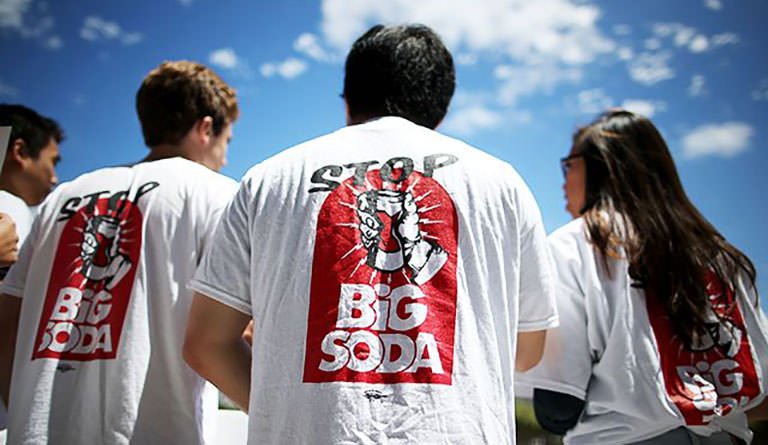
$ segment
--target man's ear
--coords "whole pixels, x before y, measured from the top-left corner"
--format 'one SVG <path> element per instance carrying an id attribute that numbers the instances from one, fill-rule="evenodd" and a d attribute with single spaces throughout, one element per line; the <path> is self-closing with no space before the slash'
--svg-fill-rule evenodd
<path id="1" fill-rule="evenodd" d="M 19 164 L 22 164 L 29 160 L 31 157 L 28 152 L 26 143 L 22 138 L 17 138 L 13 140 L 8 149 L 7 158 Z"/>
<path id="2" fill-rule="evenodd" d="M 204 144 L 208 144 L 213 136 L 213 118 L 210 116 L 205 116 L 197 121 L 193 127 L 196 139 Z"/>

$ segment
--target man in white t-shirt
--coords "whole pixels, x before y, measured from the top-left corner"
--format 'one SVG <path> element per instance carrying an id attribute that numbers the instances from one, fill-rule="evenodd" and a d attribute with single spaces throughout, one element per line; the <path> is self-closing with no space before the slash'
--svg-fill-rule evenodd
<path id="1" fill-rule="evenodd" d="M 148 74 L 137 94 L 136 105 L 149 155 L 136 165 L 95 170 L 57 188 L 45 202 L 15 265 L 6 278 L 0 302 L 2 339 L 14 337 L 18 323 L 18 339 L 15 345 L 5 342 L 0 350 L 2 397 L 8 397 L 8 384 L 11 368 L 8 441 L 14 444 L 166 444 L 171 443 L 200 444 L 211 434 L 209 419 L 216 414 L 218 400 L 204 398 L 204 380 L 184 363 L 181 352 L 184 328 L 192 295 L 185 287 L 196 268 L 223 207 L 237 189 L 235 181 L 216 173 L 224 164 L 232 126 L 239 113 L 234 91 L 206 66 L 190 62 L 165 62 Z"/>
<path id="2" fill-rule="evenodd" d="M 54 167 L 60 160 L 58 145 L 63 140 L 63 132 L 58 123 L 23 105 L 0 104 L 0 126 L 11 127 L 5 158 L 0 165 L 0 212 L 4 213 L 13 221 L 18 239 L 18 246 L 21 246 L 30 230 L 35 214 L 32 207 L 41 203 L 58 181 Z M 4 402 L 0 401 L 0 432 L 6 429 L 6 411 Z M 8 265 L 0 265 L 0 283 L 8 272 Z"/>
<path id="3" fill-rule="evenodd" d="M 347 59 L 344 90 L 349 126 L 287 150 L 250 169 L 226 211 L 191 285 L 197 292 L 190 314 L 184 350 L 187 361 L 249 413 L 249 444 L 420 443 L 515 443 L 513 370 L 531 368 L 540 358 L 546 330 L 557 323 L 551 285 L 552 277 L 539 210 L 528 188 L 512 167 L 464 143 L 433 131 L 444 116 L 455 86 L 452 57 L 432 30 L 423 26 L 373 27 L 356 41 Z M 249 351 L 239 335 L 252 316 L 254 320 L 253 346 Z"/>
<path id="4" fill-rule="evenodd" d="M 58 144 L 63 140 L 63 132 L 58 123 L 22 105 L 0 104 L 0 126 L 11 126 L 11 132 L 0 176 L 0 211 L 9 214 L 15 223 L 21 245 L 28 233 L 35 215 L 31 208 L 40 204 L 58 182 L 55 167 L 60 160 Z"/>

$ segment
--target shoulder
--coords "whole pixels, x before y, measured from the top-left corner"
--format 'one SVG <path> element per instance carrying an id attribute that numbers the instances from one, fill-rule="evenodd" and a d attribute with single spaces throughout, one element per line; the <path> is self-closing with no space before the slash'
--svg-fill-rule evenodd
<path id="1" fill-rule="evenodd" d="M 159 174 L 161 179 L 165 179 L 197 189 L 202 189 L 204 190 L 213 189 L 212 192 L 227 191 L 234 191 L 237 186 L 237 182 L 231 178 L 210 169 L 200 164 L 181 157 L 176 157 L 147 163 L 137 164 L 133 168 L 139 170 L 144 169 L 153 170 L 152 176 Z"/>
<path id="2" fill-rule="evenodd" d="M 577 262 L 581 263 L 589 244 L 586 236 L 584 222 L 582 218 L 577 218 L 557 229 L 549 235 L 547 239 L 552 257 L 556 264 L 561 264 L 564 262 Z"/>
<path id="3" fill-rule="evenodd" d="M 15 220 L 23 218 L 28 218 L 31 213 L 30 209 L 22 199 L 8 192 L 0 191 L 0 211 L 9 215 Z"/>
<path id="4" fill-rule="evenodd" d="M 584 219 L 580 217 L 569 222 L 555 230 L 548 236 L 548 240 L 551 245 L 571 244 L 572 245 L 578 244 L 586 241 Z"/>

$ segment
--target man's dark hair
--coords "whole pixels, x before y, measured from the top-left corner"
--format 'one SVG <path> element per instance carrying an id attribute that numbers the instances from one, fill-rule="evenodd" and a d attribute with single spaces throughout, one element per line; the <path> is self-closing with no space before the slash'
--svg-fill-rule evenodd
<path id="1" fill-rule="evenodd" d="M 44 148 L 53 140 L 59 144 L 64 138 L 64 132 L 57 122 L 47 117 L 40 115 L 35 111 L 25 106 L 17 104 L 0 104 L 0 126 L 11 126 L 11 131 L 8 148 L 19 138 L 24 142 L 26 153 L 33 158 L 38 158 L 41 151 Z"/>
<path id="2" fill-rule="evenodd" d="M 423 25 L 409 25 L 389 27 L 377 24 L 355 41 L 346 59 L 343 95 L 347 103 L 350 117 L 356 122 L 380 116 L 400 116 L 417 124 L 434 129 L 445 115 L 455 88 L 455 74 L 452 56 L 435 32 Z"/>

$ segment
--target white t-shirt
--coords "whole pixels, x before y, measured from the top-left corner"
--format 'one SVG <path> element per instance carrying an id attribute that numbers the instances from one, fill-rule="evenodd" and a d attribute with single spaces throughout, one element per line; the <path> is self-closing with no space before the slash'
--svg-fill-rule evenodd
<path id="1" fill-rule="evenodd" d="M 217 410 L 215 396 L 205 405 L 201 397 L 205 381 L 185 364 L 181 355 L 185 325 L 192 294 L 186 287 L 199 262 L 224 206 L 236 191 L 236 182 L 200 165 L 179 157 L 125 167 L 108 168 L 89 173 L 55 189 L 45 202 L 16 264 L 11 270 L 3 286 L 3 292 L 23 298 L 11 386 L 8 441 L 15 444 L 45 443 L 49 439 L 56 444 L 201 443 L 208 434 L 202 426 Z"/>
<path id="2" fill-rule="evenodd" d="M 720 292 L 712 286 L 710 299 L 715 302 L 735 296 L 738 306 L 730 318 L 733 333 L 720 328 L 718 346 L 701 345 L 696 352 L 687 351 L 673 332 L 663 307 L 631 284 L 625 259 L 608 259 L 609 273 L 605 269 L 602 258 L 587 240 L 583 221 L 580 217 L 554 232 L 549 240 L 559 280 L 557 298 L 561 324 L 548 335 L 544 358 L 539 365 L 521 376 L 520 384 L 569 394 L 586 401 L 585 410 L 577 425 L 564 436 L 567 444 L 625 443 L 644 440 L 681 426 L 703 435 L 725 430 L 748 441 L 752 438 L 743 411 L 756 405 L 764 398 L 768 367 L 766 326 L 761 308 L 755 306 L 755 290 L 741 279 L 733 294 Z M 739 405 L 735 410 L 729 404 Z"/>
<path id="3" fill-rule="evenodd" d="M 14 221 L 16 226 L 16 230 L 19 238 L 19 245 L 22 245 L 31 228 L 35 215 L 35 210 L 27 205 L 22 199 L 8 192 L 0 190 L 0 212 L 8 214 Z"/>
<path id="4" fill-rule="evenodd" d="M 22 245 L 24 240 L 29 232 L 34 218 L 34 211 L 20 198 L 8 192 L 0 190 L 0 212 L 7 214 L 13 219 L 16 227 L 16 231 L 19 238 L 18 244 Z M 6 407 L 2 400 L 0 400 L 0 430 L 6 429 Z"/>
<path id="5" fill-rule="evenodd" d="M 513 374 L 517 332 L 547 329 L 557 324 L 551 267 L 539 211 L 530 191 L 512 167 L 461 142 L 396 117 L 386 117 L 338 130 L 283 152 L 250 169 L 225 213 L 191 287 L 254 318 L 252 385 L 250 397 L 249 444 L 449 443 L 515 443 Z"/>

